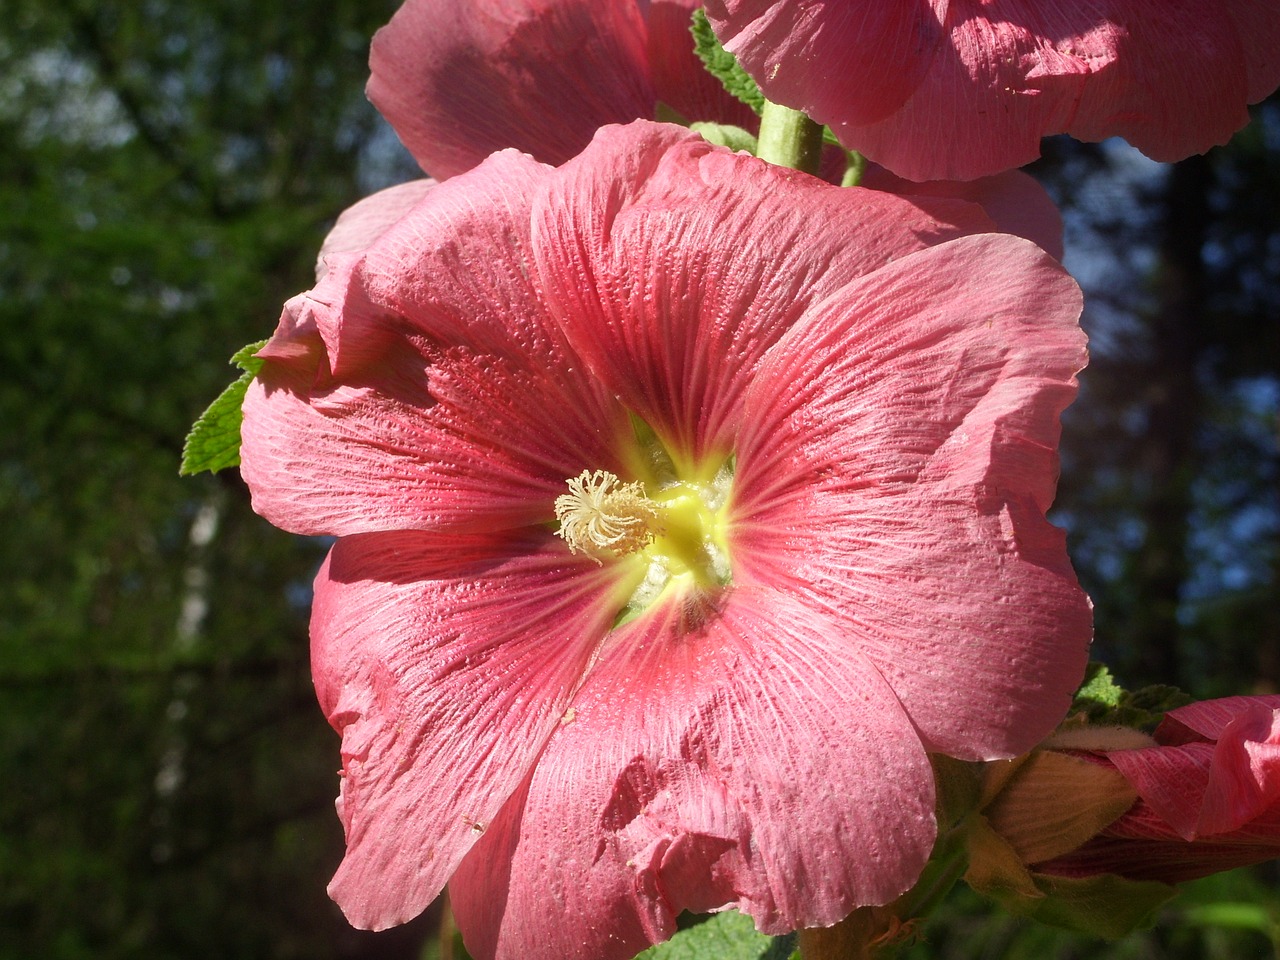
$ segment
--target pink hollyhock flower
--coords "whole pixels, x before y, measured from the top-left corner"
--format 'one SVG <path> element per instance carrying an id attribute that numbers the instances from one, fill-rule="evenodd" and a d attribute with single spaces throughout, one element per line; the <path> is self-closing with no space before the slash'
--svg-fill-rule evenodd
<path id="1" fill-rule="evenodd" d="M 717 33 L 770 99 L 802 110 L 831 127 L 842 142 L 909 180 L 970 179 L 1027 164 L 1038 156 L 1041 136 L 1065 132 L 1085 141 L 1120 135 L 1155 160 L 1174 161 L 1224 142 L 1249 119 L 1244 105 L 1260 101 L 1280 84 L 1280 4 L 1275 0 L 1095 0 L 1085 3 L 1046 3 L 1041 0 L 923 0 L 891 2 L 794 0 L 707 0 L 707 12 Z"/>
<path id="2" fill-rule="evenodd" d="M 601 125 L 655 118 L 659 103 L 690 121 L 707 121 L 756 128 L 755 114 L 725 92 L 692 52 L 691 15 L 701 0 L 629 0 L 607 3 L 573 0 L 408 0 L 373 40 L 368 94 L 421 166 L 439 181 L 470 169 L 494 151 L 513 146 L 546 163 L 559 164 L 581 151 Z M 927 184 L 927 194 L 952 196 L 980 203 L 1002 231 L 1029 238 L 1060 259 L 1062 252 L 1062 223 L 1053 202 L 1038 184 L 1021 172 L 1009 171 L 971 185 L 949 188 L 941 184 Z M 863 181 L 866 186 L 906 195 L 923 189 L 871 167 Z M 407 209 L 411 197 L 390 195 L 380 205 L 394 215 L 393 200 Z"/>
<path id="3" fill-rule="evenodd" d="M 438 180 L 469 170 L 494 151 L 513 146 L 546 163 L 559 164 L 579 153 L 601 125 L 656 118 L 659 103 L 686 119 L 755 126 L 751 110 L 727 94 L 696 57 L 690 32 L 691 16 L 699 0 L 408 0 L 372 41 L 368 95 L 419 163 Z"/>
<path id="4" fill-rule="evenodd" d="M 1139 798 L 1132 808 L 1076 852 L 1032 867 L 1040 873 L 1072 876 L 1112 873 L 1131 879 L 1176 883 L 1280 856 L 1280 696 L 1241 696 L 1196 703 L 1171 711 L 1157 730 L 1153 747 L 1109 751 L 1103 755 L 1137 790 Z"/>
<path id="5" fill-rule="evenodd" d="M 857 905 L 887 902 L 915 882 L 936 834 L 930 751 L 973 760 L 1026 751 L 1061 719 L 1084 668 L 1092 618 L 1057 531 L 1043 518 L 1055 488 L 1057 425 L 1085 359 L 1078 288 L 1055 261 L 1031 243 L 999 233 L 976 205 L 841 188 L 716 147 L 679 128 L 642 122 L 603 129 L 582 154 L 557 170 L 509 150 L 438 186 L 360 251 L 368 219 L 339 241 L 316 288 L 288 303 L 244 406 L 242 469 L 259 513 L 290 531 L 339 537 L 316 580 L 312 627 L 314 680 L 322 707 L 342 737 L 341 813 L 348 849 L 329 890 L 355 925 L 382 928 L 414 917 L 448 883 L 468 948 L 477 958 L 625 958 L 672 933 L 678 912 L 739 907 L 768 932 L 835 923 Z"/>

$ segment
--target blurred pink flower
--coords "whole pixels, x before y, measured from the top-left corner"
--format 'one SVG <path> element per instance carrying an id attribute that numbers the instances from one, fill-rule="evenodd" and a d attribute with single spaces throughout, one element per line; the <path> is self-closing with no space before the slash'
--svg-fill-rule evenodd
<path id="1" fill-rule="evenodd" d="M 1077 851 L 1032 867 L 1039 873 L 1073 876 L 1113 873 L 1130 879 L 1176 883 L 1280 856 L 1280 696 L 1240 696 L 1195 703 L 1169 712 L 1154 736 L 1158 745 L 1145 748 L 1109 751 L 1102 756 L 1125 776 L 1140 796 L 1132 808 Z"/>
<path id="2" fill-rule="evenodd" d="M 755 125 L 751 110 L 727 94 L 696 57 L 689 26 L 698 0 L 408 0 L 373 40 L 368 95 L 422 167 L 438 180 L 474 167 L 492 152 L 513 146 L 548 164 L 561 164 L 584 148 L 601 125 L 656 118 L 659 102 L 687 120 Z"/>
<path id="3" fill-rule="evenodd" d="M 1275 0 L 1096 0 L 1062 3 L 1039 0 L 839 0 L 707 0 L 707 11 L 718 34 L 770 99 L 802 110 L 831 127 L 843 143 L 910 180 L 971 179 L 1024 165 L 1038 156 L 1041 136 L 1065 132 L 1085 141 L 1122 136 L 1153 159 L 1171 162 L 1223 143 L 1249 119 L 1244 105 L 1260 101 L 1280 84 L 1280 4 Z"/>
<path id="4" fill-rule="evenodd" d="M 379 929 L 414 917 L 448 882 L 467 946 L 476 957 L 622 959 L 671 934 L 679 911 L 739 907 L 769 933 L 836 922 L 857 905 L 888 902 L 915 881 L 934 840 L 934 783 L 926 750 L 974 760 L 1025 752 L 1060 721 L 1084 668 L 1092 621 L 1058 531 L 1043 518 L 1055 488 L 1058 418 L 1085 360 L 1078 289 L 1057 263 L 1032 244 L 1000 233 L 976 205 L 841 188 L 716 147 L 676 127 L 641 122 L 603 129 L 583 153 L 556 170 L 509 150 L 438 186 L 373 240 L 378 218 L 353 217 L 316 288 L 288 303 L 245 404 L 242 471 L 259 512 L 284 529 L 339 537 L 317 579 L 311 633 L 319 702 L 342 738 L 341 812 L 348 851 L 329 889 L 354 924 Z"/>

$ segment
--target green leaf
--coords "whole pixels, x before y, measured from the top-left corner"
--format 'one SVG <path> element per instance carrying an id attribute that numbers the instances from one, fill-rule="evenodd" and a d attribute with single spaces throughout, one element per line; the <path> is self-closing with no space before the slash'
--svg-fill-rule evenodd
<path id="1" fill-rule="evenodd" d="M 1097 662 L 1089 664 L 1085 682 L 1077 693 L 1072 708 L 1072 714 L 1083 714 L 1091 724 L 1122 726 L 1147 731 L 1154 730 L 1167 711 L 1190 703 L 1194 699 L 1174 686 L 1154 685 L 1128 692 L 1115 683 L 1107 667 Z"/>
<path id="2" fill-rule="evenodd" d="M 702 135 L 704 139 L 714 144 L 727 147 L 735 151 L 746 151 L 752 155 L 756 154 L 758 145 L 756 137 L 739 127 L 730 125 L 700 122 L 690 123 L 690 129 Z"/>
<path id="3" fill-rule="evenodd" d="M 677 932 L 669 941 L 654 946 L 638 955 L 637 960 L 788 960 L 795 947 L 795 935 L 773 938 L 757 932 L 752 919 L 735 911 L 726 911 L 715 915 L 691 928 Z"/>
<path id="4" fill-rule="evenodd" d="M 216 398 L 195 423 L 185 441 L 179 475 L 190 475 L 205 471 L 214 472 L 240 464 L 240 430 L 242 419 L 241 407 L 249 384 L 261 368 L 263 361 L 254 355 L 268 342 L 264 340 L 245 346 L 232 357 L 231 362 L 245 372 Z"/>
<path id="5" fill-rule="evenodd" d="M 758 115 L 763 111 L 764 98 L 755 82 L 742 68 L 733 54 L 724 49 L 711 27 L 704 9 L 700 8 L 694 10 L 691 27 L 696 53 L 710 73 L 717 78 L 730 94 L 748 106 Z"/>
<path id="6" fill-rule="evenodd" d="M 1092 705 L 1098 705 L 1110 708 L 1118 707 L 1125 692 L 1114 680 L 1109 670 L 1104 664 L 1097 662 L 1090 662 L 1086 672 L 1086 679 L 1075 696 L 1075 706 L 1079 709 L 1086 709 Z"/>

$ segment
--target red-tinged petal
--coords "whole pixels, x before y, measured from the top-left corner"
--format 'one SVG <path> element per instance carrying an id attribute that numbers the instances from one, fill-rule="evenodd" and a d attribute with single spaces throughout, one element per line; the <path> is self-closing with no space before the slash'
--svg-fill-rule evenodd
<path id="1" fill-rule="evenodd" d="M 909 180 L 974 179 L 1024 165 L 1039 156 L 1040 137 L 1066 128 L 1089 71 L 1105 60 L 1110 50 L 1100 27 L 1071 35 L 1071 54 L 1064 54 L 1022 22 L 1021 0 L 995 0 L 974 11 L 972 0 L 951 0 L 947 17 L 948 41 L 939 46 L 913 95 L 894 112 L 877 122 L 863 123 L 834 114 L 826 119 L 842 142 Z M 1052 63 L 1040 77 L 1028 78 L 1028 65 Z"/>
<path id="2" fill-rule="evenodd" d="M 388 24 L 373 37 L 368 95 L 424 169 L 440 180 L 472 168 L 492 152 L 512 146 L 554 165 L 581 151 L 599 126 L 653 116 L 655 101 L 647 60 L 647 38 L 640 5 L 634 0 L 485 0 L 407 0 Z"/>
<path id="3" fill-rule="evenodd" d="M 1176 884 L 1235 868 L 1268 861 L 1280 856 L 1280 811 L 1273 811 L 1244 828 L 1229 835 L 1191 841 L 1181 839 L 1149 808 L 1140 804 L 1096 838 L 1071 854 L 1034 866 L 1035 872 L 1071 876 L 1089 876 L 1109 872 L 1135 880 L 1152 880 Z"/>
<path id="4" fill-rule="evenodd" d="M 381 190 L 365 198 L 343 211 L 326 237 L 317 256 L 316 273 L 318 281 L 327 271 L 326 260 L 340 255 L 361 253 L 369 247 L 391 226 L 417 204 L 435 184 L 431 179 L 418 179 Z"/>
<path id="5" fill-rule="evenodd" d="M 1190 743 L 1179 747 L 1160 747 L 1108 752 L 1107 757 L 1131 783 L 1153 813 L 1157 816 L 1181 839 L 1190 840 L 1195 838 L 1210 777 L 1214 748 L 1206 743 Z"/>
<path id="6" fill-rule="evenodd" d="M 1280 711 L 1255 702 L 1243 709 L 1223 731 L 1215 747 L 1210 779 L 1196 833 L 1202 837 L 1233 831 L 1274 807 L 1280 808 Z"/>
<path id="7" fill-rule="evenodd" d="M 1196 741 L 1217 741 L 1230 724 L 1243 713 L 1251 711 L 1257 705 L 1269 710 L 1280 710 L 1280 695 L 1264 695 L 1260 696 L 1238 696 L 1195 702 L 1168 712 L 1156 732 L 1156 739 L 1163 744 L 1178 744 Z"/>
<path id="8" fill-rule="evenodd" d="M 347 853 L 328 890 L 355 926 L 377 929 L 407 921 L 426 907 L 526 775 L 550 733 L 558 726 L 614 613 L 613 572 L 570 555 L 546 532 L 513 537 L 382 534 L 340 539 L 317 578 L 312 623 L 312 666 L 321 707 L 342 736 L 343 776 L 339 808 L 347 839 Z"/>
<path id="9" fill-rule="evenodd" d="M 1230 0 L 1209 5 L 1202 0 L 1095 0 L 1096 11 L 1116 28 L 1109 40 L 1115 51 L 1111 63 L 1090 72 L 1074 114 L 1062 129 L 1080 139 L 1095 141 L 1120 135 L 1154 160 L 1175 161 L 1228 141 L 1233 133 L 1248 122 L 1249 80 L 1244 48 L 1234 20 L 1227 11 L 1234 5 Z M 1066 20 L 1058 11 L 1044 10 L 1044 21 L 1035 25 L 1043 35 L 1052 37 L 1055 29 L 1081 29 L 1083 24 Z M 1269 30 L 1273 43 L 1280 43 L 1275 5 Z M 1029 0 L 1017 0 L 1028 20 L 1038 5 Z"/>
<path id="10" fill-rule="evenodd" d="M 301 361 L 268 360 L 250 387 L 243 408 L 241 471 L 252 492 L 254 509 L 279 527 L 299 533 L 344 535 L 392 530 L 455 529 L 496 530 L 554 521 L 554 499 L 564 491 L 564 480 L 588 468 L 622 471 L 618 442 L 631 431 L 625 410 L 589 386 L 519 367 L 503 359 L 452 348 L 443 350 L 412 336 L 394 336 L 365 376 L 338 383 L 324 370 L 319 336 L 313 335 L 311 353 Z"/>
<path id="11" fill-rule="evenodd" d="M 1016 170 L 968 181 L 937 180 L 918 183 L 897 177 L 882 167 L 872 164 L 867 167 L 860 182 L 860 186 L 904 196 L 923 196 L 961 199 L 979 204 L 1001 231 L 1030 240 L 1060 261 L 1063 255 L 1063 220 L 1056 205 L 1042 186 L 1026 173 Z"/>
<path id="12" fill-rule="evenodd" d="M 1249 103 L 1259 103 L 1280 85 L 1280 22 L 1274 0 L 1231 0 L 1225 7 L 1224 13 L 1231 18 L 1244 49 L 1248 88 L 1247 99 Z"/>
<path id="13" fill-rule="evenodd" d="M 883 119 L 910 98 L 930 67 L 931 58 L 945 37 L 940 18 L 946 8 L 946 0 L 822 3 L 809 0 L 779 3 L 774 0 L 709 0 L 706 5 L 709 17 L 725 47 L 734 53 L 770 99 L 800 109 L 816 119 L 838 116 L 848 123 L 867 124 Z M 823 82 L 814 82 L 820 70 Z"/>
<path id="14" fill-rule="evenodd" d="M 834 293 L 782 339 L 762 363 L 746 397 L 730 534 L 735 579 L 790 585 L 845 619 L 860 648 L 880 668 L 932 750 L 967 759 L 988 759 L 1025 752 L 1059 723 L 1084 670 L 1091 631 L 1090 607 L 1069 566 L 1063 535 L 1043 518 L 1055 490 L 1059 414 L 1075 394 L 1075 374 L 1085 363 L 1078 288 L 1055 261 L 1025 240 L 997 235 L 962 238 L 900 259 Z"/>
<path id="15" fill-rule="evenodd" d="M 805 309 L 834 288 L 895 258 L 962 233 L 991 230 L 991 222 L 976 205 L 837 188 L 813 178 L 716 147 L 677 127 L 639 122 L 624 128 L 605 128 L 579 157 L 564 166 L 534 208 L 534 241 L 541 284 L 548 303 L 576 351 L 625 404 L 650 423 L 672 450 L 696 459 L 725 453 L 739 420 L 741 392 L 749 369 Z"/>
<path id="16" fill-rule="evenodd" d="M 1280 26 L 1274 0 L 1081 0 L 1071 3 L 1018 0 L 915 0 L 910 4 L 823 3 L 809 0 L 714 0 L 708 5 L 717 30 L 771 99 L 800 108 L 831 127 L 845 144 L 910 180 L 971 179 L 1019 166 L 1038 156 L 1041 136 L 1065 132 L 1086 141 L 1121 135 L 1156 160 L 1176 160 L 1224 142 L 1248 119 L 1244 104 L 1261 100 L 1280 83 Z M 893 62 L 880 76 L 865 77 L 887 57 Z"/>
<path id="17" fill-rule="evenodd" d="M 678 911 L 737 906 L 767 932 L 831 924 L 860 904 L 887 902 L 914 882 L 934 840 L 932 774 L 918 738 L 887 685 L 836 624 L 786 593 L 744 586 L 709 608 L 675 601 L 616 632 L 573 703 L 571 720 L 554 732 L 524 794 L 512 801 L 460 868 L 451 885 L 452 902 L 470 952 L 482 960 L 551 955 L 579 960 L 620 960 L 672 933 Z"/>
<path id="18" fill-rule="evenodd" d="M 730 124 L 753 130 L 758 127 L 758 119 L 751 109 L 728 93 L 718 79 L 710 74 L 695 53 L 691 27 L 693 12 L 702 6 L 700 0 L 650 0 L 646 15 L 648 34 L 648 54 L 657 100 L 688 121 L 707 121 Z"/>
<path id="19" fill-rule="evenodd" d="M 561 333 L 549 317 L 532 278 L 535 271 L 530 222 L 532 199 L 555 171 L 515 151 L 502 151 L 475 168 L 431 190 L 409 215 L 399 219 L 365 254 L 357 270 L 356 284 L 374 310 L 343 315 L 345 339 L 358 343 L 387 325 L 388 314 L 405 319 L 412 327 L 439 342 L 555 368 L 565 363 Z"/>

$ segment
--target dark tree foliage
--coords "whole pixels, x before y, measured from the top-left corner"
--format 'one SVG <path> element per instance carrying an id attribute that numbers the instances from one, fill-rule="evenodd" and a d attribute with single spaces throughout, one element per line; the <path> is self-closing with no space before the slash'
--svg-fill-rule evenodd
<path id="1" fill-rule="evenodd" d="M 322 545 L 282 535 L 252 514 L 238 477 L 178 479 L 178 458 L 185 430 L 234 373 L 225 361 L 235 349 L 270 332 L 284 298 L 307 286 L 326 223 L 370 185 L 355 182 L 387 139 L 362 94 L 369 37 L 395 8 L 392 2 L 66 0 L 9 3 L 0 22 L 0 364 L 0 567 L 0 752 L 7 779 L 0 797 L 0 958 L 413 956 L 421 930 L 376 937 L 352 933 L 325 895 L 323 886 L 341 854 L 341 833 L 334 814 L 336 742 L 315 705 L 308 675 L 305 604 Z"/>
<path id="2" fill-rule="evenodd" d="M 1039 171 L 1061 197 L 1068 225 L 1068 263 L 1087 289 L 1085 323 L 1092 339 L 1092 360 L 1079 401 L 1067 417 L 1060 516 L 1071 528 L 1074 561 L 1096 602 L 1098 651 L 1128 683 L 1172 682 L 1200 696 L 1280 690 L 1280 628 L 1275 601 L 1280 553 L 1280 102 L 1275 97 L 1256 108 L 1254 121 L 1227 146 L 1168 167 L 1150 164 L 1125 147 L 1058 143 Z"/>

